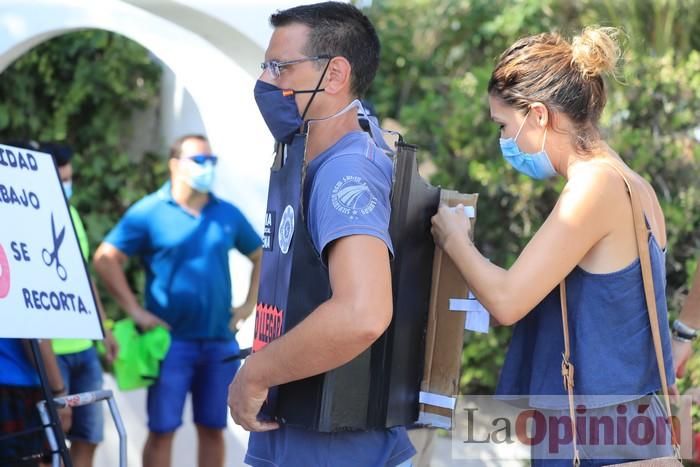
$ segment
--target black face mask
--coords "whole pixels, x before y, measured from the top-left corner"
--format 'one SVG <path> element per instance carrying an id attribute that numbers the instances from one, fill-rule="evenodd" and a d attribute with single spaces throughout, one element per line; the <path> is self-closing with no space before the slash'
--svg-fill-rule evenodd
<path id="1" fill-rule="evenodd" d="M 331 60 L 329 60 L 314 90 L 302 90 L 282 89 L 272 84 L 259 80 L 255 83 L 254 96 L 261 114 L 276 141 L 286 144 L 291 143 L 294 135 L 301 132 L 305 117 L 317 93 L 324 92 L 325 88 L 320 88 Z M 294 94 L 302 94 L 305 93 L 313 93 L 302 114 L 299 113 Z"/>

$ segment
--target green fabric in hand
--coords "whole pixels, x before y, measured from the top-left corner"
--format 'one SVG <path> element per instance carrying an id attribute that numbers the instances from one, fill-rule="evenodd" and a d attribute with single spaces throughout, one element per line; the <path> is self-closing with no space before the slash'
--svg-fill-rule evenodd
<path id="1" fill-rule="evenodd" d="M 120 349 L 114 364 L 114 372 L 119 390 L 129 390 L 146 387 L 152 385 L 158 377 L 161 362 L 165 357 L 170 346 L 171 340 L 170 334 L 165 328 L 158 326 L 146 332 L 141 332 L 132 319 L 123 319 L 115 323 L 113 333 Z"/>

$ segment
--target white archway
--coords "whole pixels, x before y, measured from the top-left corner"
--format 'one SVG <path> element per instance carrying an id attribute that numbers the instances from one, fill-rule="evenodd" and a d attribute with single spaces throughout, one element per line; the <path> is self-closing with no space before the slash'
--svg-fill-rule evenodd
<path id="1" fill-rule="evenodd" d="M 191 95 L 198 108 L 207 134 L 214 150 L 220 157 L 215 190 L 221 196 L 235 203 L 261 233 L 273 141 L 257 109 L 252 94 L 256 73 L 255 66 L 262 56 L 267 37 L 250 38 L 251 21 L 266 25 L 268 14 L 288 2 L 269 3 L 260 1 L 248 3 L 246 13 L 239 18 L 240 28 L 233 27 L 229 17 L 226 22 L 211 16 L 212 9 L 205 11 L 168 0 L 150 1 L 86 0 L 0 0 L 0 73 L 10 64 L 33 47 L 53 37 L 80 29 L 103 29 L 123 35 L 146 47 L 172 70 Z M 248 282 L 248 267 L 241 259 L 233 261 L 234 295 L 241 301 Z M 143 426 L 130 431 L 129 465 L 140 465 L 140 454 L 145 430 Z M 146 408 L 140 409 L 127 401 L 121 406 L 126 416 L 144 417 Z M 240 428 L 231 430 L 235 435 L 238 453 L 242 452 L 247 436 Z M 111 451 L 98 464 L 106 466 L 113 465 L 111 453 L 116 453 L 116 447 L 108 444 L 100 450 Z M 240 455 L 232 460 L 230 454 L 227 466 L 242 465 Z M 250 330 L 249 325 L 247 333 L 243 333 L 242 344 L 249 344 Z M 194 465 L 194 460 L 188 458 L 184 463 Z M 256 26 L 255 30 L 262 31 L 268 28 Z M 191 444 L 184 452 L 194 451 Z M 136 397 L 128 394 L 127 399 Z M 226 8 L 236 8 L 230 4 Z"/>
<path id="2" fill-rule="evenodd" d="M 2 3 L 0 18 L 0 71 L 28 50 L 47 39 L 78 29 L 95 28 L 116 32 L 138 42 L 151 51 L 172 69 L 191 94 L 198 106 L 213 147 L 222 157 L 218 189 L 225 197 L 235 200 L 256 225 L 261 225 L 272 141 L 251 95 L 255 77 L 232 58 L 208 41 L 191 31 L 135 6 L 123 2 L 107 0 L 98 2 L 82 1 L 6 1 Z M 250 48 L 256 44 L 248 39 L 243 45 L 247 50 L 242 55 L 246 65 L 250 65 Z M 257 52 L 261 57 L 263 52 L 260 47 Z"/>

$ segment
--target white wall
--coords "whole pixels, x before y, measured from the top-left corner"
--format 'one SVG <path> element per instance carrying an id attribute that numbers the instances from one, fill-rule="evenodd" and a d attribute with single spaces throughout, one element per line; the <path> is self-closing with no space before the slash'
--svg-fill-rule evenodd
<path id="1" fill-rule="evenodd" d="M 166 123 L 162 137 L 164 145 L 181 131 L 206 131 L 222 161 L 216 189 L 226 198 L 234 200 L 257 227 L 262 225 L 269 162 L 272 140 L 258 112 L 251 93 L 257 76 L 256 64 L 261 60 L 270 32 L 267 21 L 270 12 L 286 5 L 267 2 L 217 2 L 197 4 L 197 9 L 190 5 L 169 1 L 124 2 L 108 0 L 97 2 L 85 0 L 35 0 L 30 2 L 18 0 L 0 0 L 0 71 L 27 50 L 49 38 L 78 28 L 98 28 L 117 32 L 138 42 L 149 49 L 173 71 L 175 78 L 166 77 L 166 86 L 172 86 L 172 95 L 164 94 L 163 116 Z M 198 23 L 192 21 L 192 11 L 199 11 Z"/>
<path id="2" fill-rule="evenodd" d="M 252 93 L 260 62 L 271 32 L 267 22 L 270 12 L 299 2 L 260 0 L 181 2 L 166 0 L 30 0 L 0 0 L 0 72 L 21 55 L 45 40 L 77 29 L 94 28 L 112 31 L 128 37 L 147 48 L 166 65 L 161 107 L 162 135 L 153 135 L 165 146 L 182 133 L 199 132 L 207 134 L 214 150 L 220 157 L 215 190 L 222 197 L 234 202 L 261 233 L 266 199 L 268 171 L 273 141 L 256 107 Z M 131 465 L 138 465 L 144 434 L 145 403 L 142 393 L 120 395 L 130 432 L 129 446 Z M 195 465 L 194 434 L 191 428 L 178 435 L 174 467 Z M 240 256 L 233 255 L 234 295 L 239 303 L 245 298 L 250 268 Z M 227 437 L 230 453 L 227 466 L 241 466 L 241 456 L 248 436 L 238 427 L 231 427 Z M 108 439 L 98 451 L 97 465 L 108 467 L 116 464 L 115 438 L 109 422 L 107 426 Z M 250 321 L 239 339 L 244 347 L 253 340 Z"/>
<path id="3" fill-rule="evenodd" d="M 161 86 L 160 131 L 160 135 L 162 140 L 160 149 L 163 154 L 167 154 L 167 150 L 172 142 L 182 135 L 191 133 L 204 134 L 206 130 L 201 114 L 193 98 L 182 81 L 178 77 L 166 64 L 162 64 L 163 70 Z"/>
<path id="4" fill-rule="evenodd" d="M 269 13 L 293 4 L 288 1 L 251 0 L 185 3 L 165 0 L 125 1 L 103 0 L 96 2 L 88 0 L 0 0 L 0 71 L 23 53 L 49 38 L 80 28 L 97 28 L 113 31 L 128 37 L 146 47 L 171 70 L 165 73 L 161 112 L 162 134 L 157 136 L 163 149 L 177 136 L 186 132 L 203 132 L 209 136 L 213 149 L 221 157 L 215 189 L 222 197 L 236 203 L 260 232 L 262 227 L 272 140 L 258 112 L 252 93 L 260 62 L 271 31 L 268 25 Z M 234 297 L 241 302 L 247 286 L 247 273 L 244 261 L 236 260 L 234 264 Z"/>

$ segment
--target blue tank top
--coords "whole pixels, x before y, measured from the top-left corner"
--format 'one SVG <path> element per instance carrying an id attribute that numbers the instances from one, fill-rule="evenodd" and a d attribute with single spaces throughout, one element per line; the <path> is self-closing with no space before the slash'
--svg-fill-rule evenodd
<path id="1" fill-rule="evenodd" d="M 636 258 L 629 266 L 615 272 L 602 274 L 589 273 L 577 266 L 566 279 L 571 358 L 574 368 L 574 392 L 578 395 L 607 396 L 596 398 L 596 406 L 605 406 L 628 401 L 633 394 L 639 397 L 660 390 L 661 385 L 645 300 L 640 260 Z M 559 285 L 527 315 L 516 324 L 496 392 L 498 399 L 509 399 L 508 395 L 529 396 L 529 406 L 544 409 L 563 409 L 567 407 L 565 397 L 550 398 L 545 396 L 565 396 L 566 392 L 561 375 L 561 361 L 564 348 Z M 665 290 L 665 253 L 650 233 L 649 248 L 667 381 L 670 387 L 674 382 Z"/>

